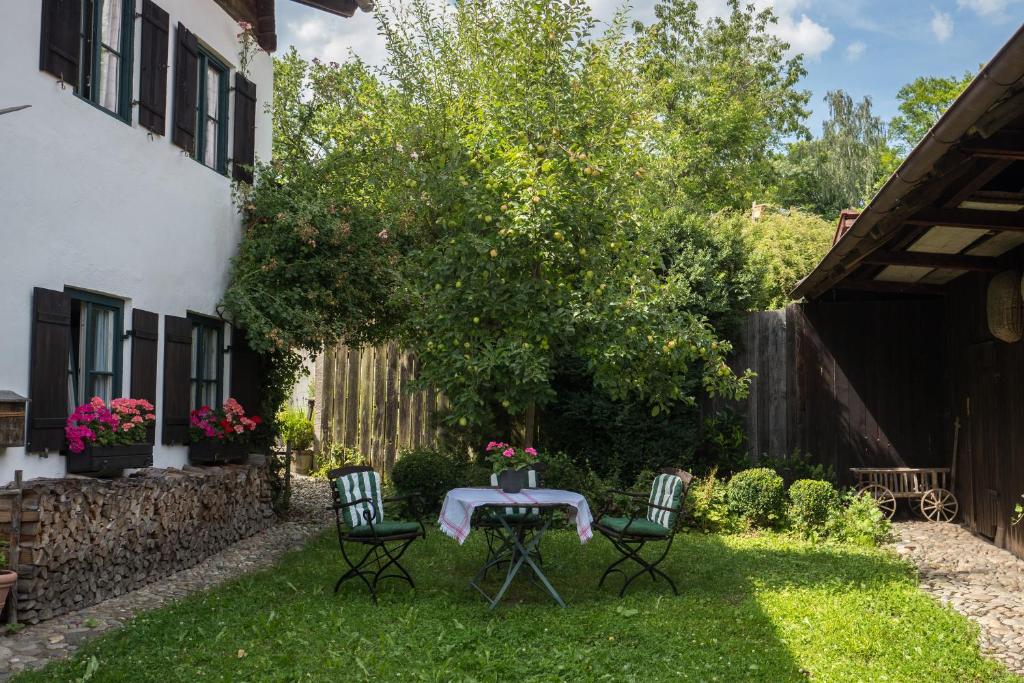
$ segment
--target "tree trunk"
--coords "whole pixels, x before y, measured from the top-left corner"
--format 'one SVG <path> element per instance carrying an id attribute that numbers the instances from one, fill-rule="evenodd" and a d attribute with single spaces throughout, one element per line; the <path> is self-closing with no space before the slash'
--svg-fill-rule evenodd
<path id="1" fill-rule="evenodd" d="M 534 441 L 536 421 L 536 403 L 532 400 L 528 407 L 525 415 L 524 432 L 523 447 L 528 448 L 534 446 Z"/>

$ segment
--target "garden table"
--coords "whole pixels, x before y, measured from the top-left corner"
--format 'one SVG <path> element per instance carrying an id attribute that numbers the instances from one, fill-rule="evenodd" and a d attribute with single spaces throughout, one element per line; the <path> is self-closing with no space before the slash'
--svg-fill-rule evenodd
<path id="1" fill-rule="evenodd" d="M 492 508 L 533 508 L 543 513 L 541 524 L 528 539 L 523 532 L 523 527 L 509 522 L 505 515 L 494 515 L 500 525 L 499 532 L 502 538 L 498 552 L 490 556 L 469 584 L 483 595 L 493 609 L 506 593 L 513 579 L 524 565 L 530 569 L 534 578 L 561 607 L 565 607 L 565 603 L 538 565 L 534 556 L 541 540 L 551 523 L 551 512 L 558 508 L 568 508 L 574 511 L 577 531 L 582 544 L 592 537 L 591 527 L 592 517 L 588 503 L 583 495 L 570 491 L 544 488 L 526 489 L 514 494 L 505 492 L 495 487 L 455 488 L 446 494 L 439 519 L 440 530 L 462 544 L 470 532 L 473 513 L 476 509 Z M 493 566 L 508 562 L 508 571 L 501 587 L 493 598 L 478 584 Z"/>

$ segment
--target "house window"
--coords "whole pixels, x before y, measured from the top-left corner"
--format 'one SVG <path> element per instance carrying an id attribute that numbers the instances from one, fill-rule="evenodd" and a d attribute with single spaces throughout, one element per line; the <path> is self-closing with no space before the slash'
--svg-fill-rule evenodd
<path id="1" fill-rule="evenodd" d="M 131 121 L 132 50 L 134 19 L 134 0 L 82 0 L 82 18 L 80 48 L 80 72 L 77 93 L 83 98 L 127 121 Z"/>
<path id="2" fill-rule="evenodd" d="M 121 395 L 121 381 L 123 326 L 123 301 L 85 292 L 69 291 L 71 298 L 71 338 L 69 346 L 68 370 L 69 376 L 69 411 L 97 396 L 108 402 Z"/>
<path id="3" fill-rule="evenodd" d="M 227 126 L 228 100 L 228 68 L 209 53 L 199 48 L 196 126 L 196 158 L 205 165 L 222 173 L 226 173 Z"/>
<path id="4" fill-rule="evenodd" d="M 196 315 L 189 315 L 192 325 L 191 394 L 194 409 L 204 406 L 217 407 L 221 404 L 223 368 L 223 324 L 218 320 Z"/>

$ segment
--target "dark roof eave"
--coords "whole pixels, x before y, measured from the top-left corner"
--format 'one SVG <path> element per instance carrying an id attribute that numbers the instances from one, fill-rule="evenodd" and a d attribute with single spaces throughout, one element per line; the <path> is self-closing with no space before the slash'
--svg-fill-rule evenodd
<path id="1" fill-rule="evenodd" d="M 898 207 L 909 192 L 918 187 L 934 168 L 937 161 L 969 131 L 987 111 L 1003 97 L 1007 91 L 1024 77 L 1024 25 L 1022 25 L 973 80 L 930 130 L 878 192 L 847 232 L 830 250 L 810 274 L 798 283 L 790 295 L 795 299 L 816 297 L 826 292 L 847 272 L 851 261 L 867 254 L 855 254 L 851 256 L 862 239 L 870 234 L 884 217 Z"/>

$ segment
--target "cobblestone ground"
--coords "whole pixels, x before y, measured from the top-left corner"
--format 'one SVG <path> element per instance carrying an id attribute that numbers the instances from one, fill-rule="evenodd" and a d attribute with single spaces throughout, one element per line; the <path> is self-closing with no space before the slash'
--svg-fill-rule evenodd
<path id="1" fill-rule="evenodd" d="M 292 476 L 292 504 L 287 519 L 210 557 L 193 567 L 176 573 L 135 591 L 24 629 L 13 635 L 0 638 L 0 681 L 5 681 L 18 671 L 41 667 L 51 660 L 68 657 L 84 642 L 121 625 L 136 614 L 156 608 L 189 594 L 206 589 L 245 573 L 272 565 L 283 553 L 300 548 L 311 537 L 327 526 L 334 518 L 326 508 L 330 503 L 330 493 L 325 482 L 299 476 Z"/>
<path id="2" fill-rule="evenodd" d="M 894 547 L 898 553 L 912 561 L 918 568 L 922 588 L 979 624 L 981 631 L 979 640 L 982 651 L 1005 664 L 1011 671 L 1024 675 L 1024 562 L 1010 553 L 980 539 L 959 525 L 916 521 L 894 523 L 897 539 Z"/>

